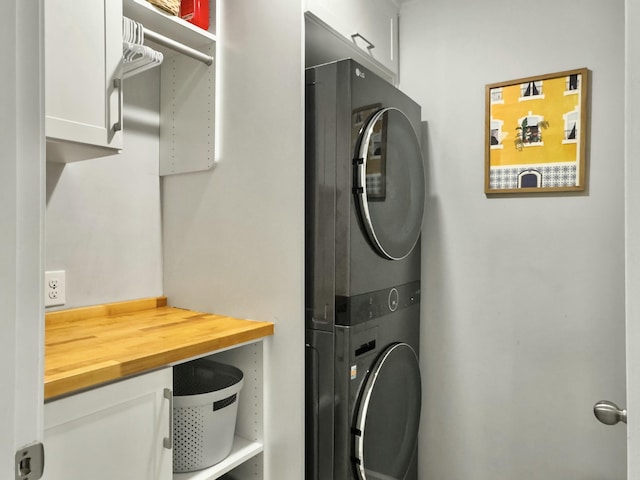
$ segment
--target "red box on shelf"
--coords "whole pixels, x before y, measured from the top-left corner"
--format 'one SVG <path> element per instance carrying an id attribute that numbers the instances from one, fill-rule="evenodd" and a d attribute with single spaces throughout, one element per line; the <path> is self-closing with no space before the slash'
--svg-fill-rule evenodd
<path id="1" fill-rule="evenodd" d="M 181 0 L 180 5 L 180 17 L 205 30 L 208 30 L 209 26 L 209 0 Z"/>

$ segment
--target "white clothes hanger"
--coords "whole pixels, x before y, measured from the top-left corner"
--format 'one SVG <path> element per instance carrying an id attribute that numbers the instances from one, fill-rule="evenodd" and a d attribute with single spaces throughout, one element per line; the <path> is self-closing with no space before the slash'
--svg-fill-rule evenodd
<path id="1" fill-rule="evenodd" d="M 163 54 L 147 46 L 143 45 L 144 39 L 144 28 L 142 24 L 127 17 L 123 17 L 123 69 L 122 78 L 128 78 L 161 64 L 163 60 Z"/>

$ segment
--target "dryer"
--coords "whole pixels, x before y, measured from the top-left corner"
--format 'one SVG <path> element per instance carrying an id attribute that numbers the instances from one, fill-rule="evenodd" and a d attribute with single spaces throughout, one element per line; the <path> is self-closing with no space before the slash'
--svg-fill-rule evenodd
<path id="1" fill-rule="evenodd" d="M 306 69 L 306 466 L 306 480 L 412 480 L 416 478 L 416 449 L 421 397 L 419 366 L 420 238 L 425 197 L 423 160 L 417 133 L 420 127 L 420 107 L 406 95 L 356 62 L 348 59 Z"/>

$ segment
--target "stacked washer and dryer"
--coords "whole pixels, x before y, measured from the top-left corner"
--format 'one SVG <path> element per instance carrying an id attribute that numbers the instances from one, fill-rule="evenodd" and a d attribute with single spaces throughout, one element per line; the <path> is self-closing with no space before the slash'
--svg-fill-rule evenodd
<path id="1" fill-rule="evenodd" d="M 420 127 L 420 106 L 394 87 L 354 61 L 348 59 L 306 69 L 306 480 L 417 480 L 417 443 L 421 404 L 421 380 L 418 360 L 420 321 L 420 237 L 425 196 L 423 159 L 417 134 Z"/>

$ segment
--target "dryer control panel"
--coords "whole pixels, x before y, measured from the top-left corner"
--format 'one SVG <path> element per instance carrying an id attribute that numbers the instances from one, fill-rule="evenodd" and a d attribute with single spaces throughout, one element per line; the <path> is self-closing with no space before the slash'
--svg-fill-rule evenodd
<path id="1" fill-rule="evenodd" d="M 355 296 L 347 297 L 340 296 L 336 298 L 336 324 L 343 325 L 354 325 L 401 310 L 416 304 L 420 304 L 420 281 L 410 283 Z"/>

